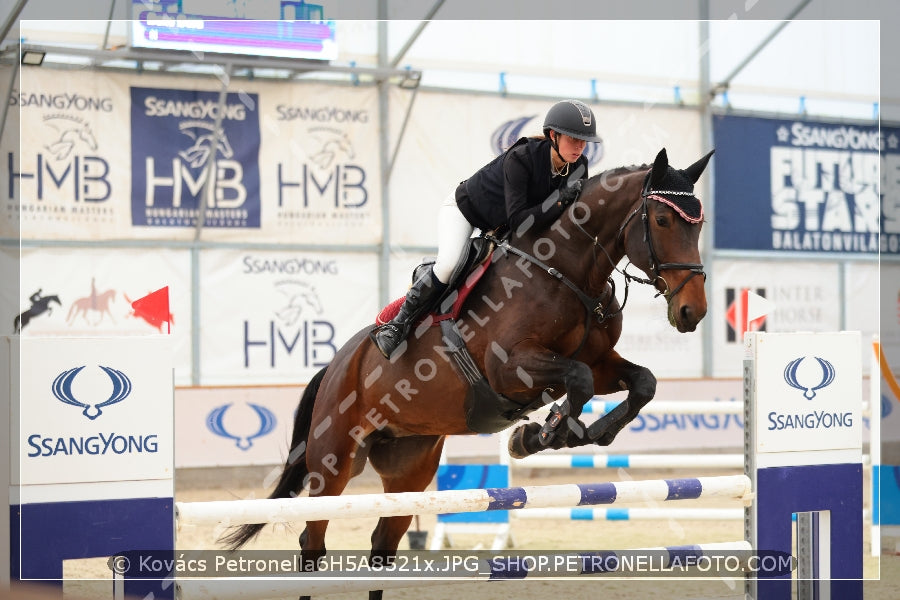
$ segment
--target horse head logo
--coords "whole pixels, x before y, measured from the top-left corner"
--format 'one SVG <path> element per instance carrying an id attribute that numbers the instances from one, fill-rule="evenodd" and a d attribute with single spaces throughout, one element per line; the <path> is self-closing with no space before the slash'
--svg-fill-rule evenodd
<path id="1" fill-rule="evenodd" d="M 225 438 L 234 440 L 237 447 L 243 451 L 247 451 L 253 444 L 253 440 L 266 435 L 274 430 L 277 420 L 273 412 L 267 408 L 253 403 L 247 403 L 260 419 L 259 429 L 253 434 L 246 436 L 236 435 L 226 430 L 224 423 L 224 416 L 232 404 L 226 404 L 212 410 L 207 418 L 207 427 L 212 433 Z"/>
<path id="2" fill-rule="evenodd" d="M 324 170 L 330 168 L 335 162 L 341 153 L 349 159 L 353 159 L 355 155 L 350 139 L 347 134 L 338 129 L 327 127 L 314 127 L 307 130 L 310 138 L 317 146 L 317 150 L 309 155 L 309 160 L 319 168 Z"/>
<path id="3" fill-rule="evenodd" d="M 304 310 L 304 306 L 311 308 L 318 314 L 322 314 L 323 306 L 315 287 L 305 282 L 293 280 L 286 280 L 275 283 L 276 290 L 287 298 L 288 303 L 276 311 L 278 318 L 287 325 L 295 324 Z"/>
<path id="4" fill-rule="evenodd" d="M 129 378 L 119 370 L 100 365 L 99 367 L 108 375 L 113 385 L 113 389 L 108 399 L 94 404 L 85 403 L 76 399 L 72 391 L 72 384 L 75 378 L 86 366 L 80 366 L 63 372 L 56 377 L 51 387 L 54 395 L 57 399 L 66 404 L 83 408 L 82 414 L 93 421 L 103 413 L 101 409 L 124 400 L 131 393 L 132 384 Z"/>
<path id="5" fill-rule="evenodd" d="M 490 137 L 490 145 L 496 157 L 502 154 L 521 138 L 528 125 L 530 130 L 540 126 L 540 123 L 533 122 L 539 115 L 529 115 L 510 120 L 503 123 L 493 131 Z M 596 166 L 603 157 L 603 143 L 587 143 L 583 153 L 590 167 Z"/>
<path id="6" fill-rule="evenodd" d="M 801 364 L 805 360 L 803 356 L 788 363 L 784 371 L 784 379 L 786 383 L 792 387 L 803 391 L 804 397 L 808 400 L 812 400 L 816 395 L 816 391 L 829 385 L 833 382 L 835 375 L 835 370 L 833 365 L 828 361 L 819 357 L 814 357 L 821 368 L 822 372 L 821 380 L 815 385 L 804 385 L 809 381 L 802 383 L 798 380 L 798 370 Z M 809 378 L 809 373 L 806 373 L 805 379 Z"/>
<path id="7" fill-rule="evenodd" d="M 217 154 L 221 154 L 225 159 L 234 157 L 234 151 L 225 133 L 220 127 L 217 131 L 214 124 L 201 121 L 192 120 L 179 123 L 179 130 L 195 141 L 188 149 L 177 152 L 192 168 L 200 168 L 205 166 L 209 160 L 215 160 Z M 216 148 L 213 148 L 213 141 L 215 137 Z"/>
<path id="8" fill-rule="evenodd" d="M 96 151 L 98 146 L 89 124 L 76 117 L 61 114 L 45 117 L 44 122 L 59 134 L 52 141 L 44 146 L 56 160 L 63 160 L 69 157 L 77 144 L 82 144 L 92 151 Z"/>

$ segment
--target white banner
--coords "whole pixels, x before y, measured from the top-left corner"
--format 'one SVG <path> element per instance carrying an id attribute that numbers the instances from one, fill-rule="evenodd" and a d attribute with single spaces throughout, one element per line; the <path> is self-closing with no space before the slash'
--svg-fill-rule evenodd
<path id="1" fill-rule="evenodd" d="M 279 240 L 312 244 L 375 244 L 380 242 L 382 225 L 379 127 L 377 90 L 372 87 L 347 87 L 323 84 L 300 83 L 259 85 L 261 145 L 260 152 L 261 195 L 263 199 L 261 227 L 258 238 L 265 241 Z M 209 239 L 217 239 L 225 235 L 226 229 L 204 235 Z M 231 230 L 231 238 L 237 238 L 239 232 Z"/>
<path id="2" fill-rule="evenodd" d="M 26 337 L 21 339 L 21 402 L 19 406 L 19 460 L 21 485 L 169 479 L 173 477 L 174 451 L 171 362 L 168 338 L 161 336 L 137 338 L 44 338 Z"/>
<path id="3" fill-rule="evenodd" d="M 338 253 L 304 253 L 300 252 L 220 249 L 204 251 L 201 255 L 201 368 L 203 385 L 219 385 L 261 383 L 305 383 L 322 367 L 327 365 L 343 343 L 365 325 L 374 323 L 377 312 L 377 266 L 375 257 Z"/>
<path id="4" fill-rule="evenodd" d="M 224 387 L 186 388 L 176 389 L 175 418 L 176 468 L 283 464 L 288 456 L 295 412 L 304 388 L 300 386 L 270 386 L 255 388 L 241 386 L 233 388 Z M 259 482 L 259 487 L 266 487 L 268 483 Z"/>
<path id="5" fill-rule="evenodd" d="M 747 291 L 763 297 L 774 304 L 773 312 L 752 322 L 750 329 L 771 332 L 807 331 L 812 332 L 841 330 L 841 314 L 838 264 L 822 262 L 811 269 L 809 263 L 780 261 L 760 266 L 760 262 L 725 260 L 716 260 L 712 267 L 712 289 L 707 290 L 709 305 L 707 326 L 713 327 L 713 377 L 737 377 L 741 375 L 743 350 L 743 335 L 746 330 L 746 299 Z M 860 295 L 872 299 L 876 296 L 874 289 Z M 861 310 L 876 311 L 874 304 Z"/>
<path id="6" fill-rule="evenodd" d="M 190 383 L 192 312 L 191 308 L 190 255 L 187 251 L 168 249 L 152 249 L 95 248 L 89 249 L 48 248 L 39 249 L 23 248 L 21 260 L 20 298 L 15 299 L 20 311 L 17 316 L 22 336 L 66 337 L 81 336 L 143 336 L 169 332 L 169 328 L 133 306 L 134 302 L 161 288 L 168 287 L 171 324 L 171 342 L 177 382 L 184 384 Z"/>
<path id="7" fill-rule="evenodd" d="M 879 290 L 880 308 L 880 340 L 889 364 L 895 374 L 900 374 L 900 264 L 894 263 L 880 262 L 880 286 Z"/>

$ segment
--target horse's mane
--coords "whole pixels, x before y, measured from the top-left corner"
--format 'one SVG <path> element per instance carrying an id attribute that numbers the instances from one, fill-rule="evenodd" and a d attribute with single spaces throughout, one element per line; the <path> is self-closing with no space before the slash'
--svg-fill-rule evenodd
<path id="1" fill-rule="evenodd" d="M 650 169 L 652 165 L 645 164 L 637 165 L 621 166 L 609 169 L 590 177 L 590 179 L 596 179 L 604 177 L 611 177 L 625 175 L 631 173 Z"/>

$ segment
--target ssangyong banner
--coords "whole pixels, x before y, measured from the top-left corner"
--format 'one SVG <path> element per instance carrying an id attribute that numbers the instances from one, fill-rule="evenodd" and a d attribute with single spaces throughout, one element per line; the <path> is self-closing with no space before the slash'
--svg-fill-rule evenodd
<path id="1" fill-rule="evenodd" d="M 720 249 L 777 252 L 803 252 L 821 254 L 876 254 L 879 250 L 879 228 L 881 219 L 880 176 L 882 139 L 893 140 L 893 151 L 886 147 L 885 161 L 895 160 L 897 130 L 885 130 L 880 134 L 877 125 L 859 125 L 724 115 L 716 115 L 714 119 L 715 167 L 715 248 Z M 900 223 L 885 209 L 886 233 L 889 225 L 900 232 Z M 881 251 L 891 251 L 887 238 L 881 245 Z M 900 252 L 895 241 L 893 253 Z"/>
<path id="2" fill-rule="evenodd" d="M 261 162 L 263 207 L 263 240 L 313 244 L 375 244 L 381 242 L 381 189 L 380 142 L 382 134 L 379 122 L 377 89 L 370 87 L 352 87 L 307 83 L 269 83 L 260 85 L 260 123 L 262 130 Z M 210 231 L 209 239 L 220 239 L 227 231 Z M 418 168 L 418 160 L 407 167 Z"/>
<path id="3" fill-rule="evenodd" d="M 115 238 L 127 233 L 130 223 L 129 195 L 130 169 L 128 158 L 128 95 L 122 79 L 100 73 L 24 68 L 20 76 L 21 88 L 11 91 L 9 112 L 18 112 L 21 135 L 20 147 L 5 152 L 3 163 L 5 190 L 4 231 L 11 237 L 19 237 L 15 227 L 17 221 L 21 222 L 21 234 L 24 239 L 67 239 L 90 240 Z"/>
<path id="4" fill-rule="evenodd" d="M 202 385 L 295 384 L 306 383 L 317 371 L 331 362 L 337 351 L 350 337 L 367 324 L 373 324 L 379 308 L 376 301 L 378 286 L 376 256 L 367 254 L 227 249 L 211 249 L 201 253 L 201 296 L 200 337 Z"/>
<path id="5" fill-rule="evenodd" d="M 257 95 L 246 92 L 227 94 L 221 106 L 218 92 L 190 90 L 131 87 L 131 216 L 133 225 L 143 227 L 179 227 L 196 228 L 199 222 L 205 228 L 260 228 L 260 187 L 259 154 L 260 137 Z"/>

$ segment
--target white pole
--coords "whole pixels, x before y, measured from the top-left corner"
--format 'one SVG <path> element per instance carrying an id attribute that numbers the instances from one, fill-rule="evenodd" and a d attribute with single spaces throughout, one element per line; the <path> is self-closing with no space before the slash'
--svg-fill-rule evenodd
<path id="1" fill-rule="evenodd" d="M 326 520 L 345 518 L 361 518 L 521 509 L 527 506 L 535 508 L 688 499 L 703 497 L 749 498 L 751 494 L 750 479 L 744 475 L 587 484 L 574 484 L 495 489 L 454 490 L 377 494 L 183 503 L 176 503 L 176 516 L 179 528 L 186 524 L 220 524 L 231 525 Z"/>

